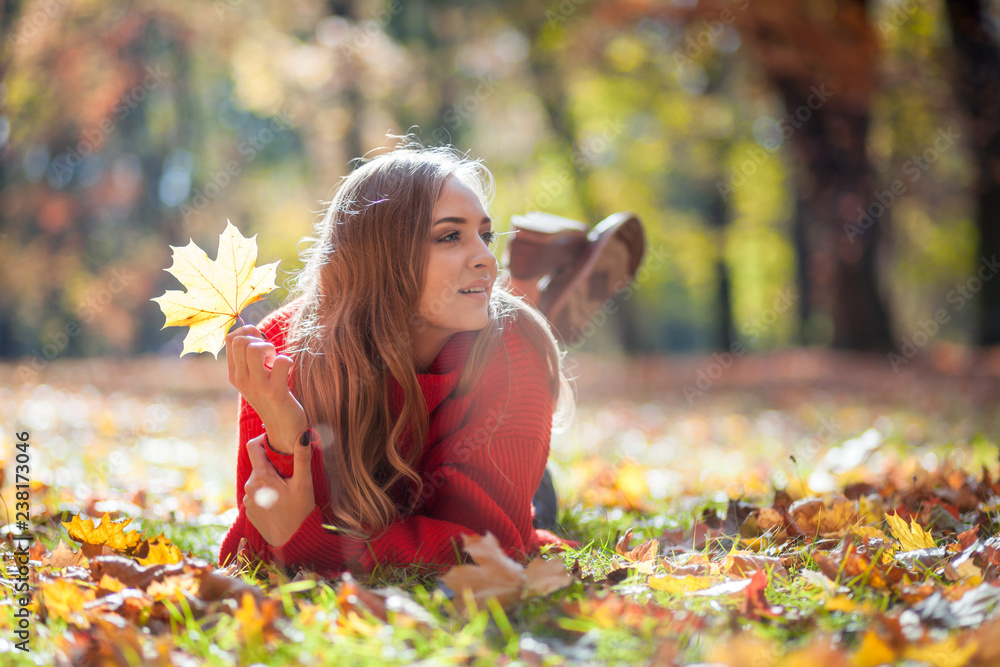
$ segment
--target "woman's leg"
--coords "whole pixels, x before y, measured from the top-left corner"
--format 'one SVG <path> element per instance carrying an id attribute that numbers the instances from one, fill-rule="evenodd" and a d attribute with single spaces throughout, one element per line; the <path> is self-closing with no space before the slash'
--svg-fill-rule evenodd
<path id="1" fill-rule="evenodd" d="M 556 493 L 554 487 L 552 477 L 548 468 L 546 468 L 540 483 L 531 503 L 535 510 L 535 516 L 533 522 L 533 527 L 551 530 L 556 527 L 558 506 Z"/>

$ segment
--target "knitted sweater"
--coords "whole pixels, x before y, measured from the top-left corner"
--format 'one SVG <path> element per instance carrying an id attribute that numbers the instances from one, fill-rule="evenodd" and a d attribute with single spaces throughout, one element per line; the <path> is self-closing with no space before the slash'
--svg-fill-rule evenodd
<path id="1" fill-rule="evenodd" d="M 463 396 L 452 396 L 478 331 L 453 334 L 425 374 L 416 374 L 429 411 L 429 428 L 425 447 L 416 469 L 423 481 L 422 501 L 412 514 L 400 518 L 380 536 L 366 542 L 324 529 L 323 507 L 330 501 L 321 448 L 313 448 L 312 472 L 316 506 L 286 545 L 271 547 L 247 518 L 244 503 L 244 486 L 253 469 L 246 448 L 247 442 L 265 431 L 259 415 L 241 396 L 239 400 L 239 436 L 236 489 L 238 516 L 225 536 L 220 551 L 220 564 L 231 562 L 243 537 L 254 556 L 278 565 L 303 567 L 332 576 L 348 569 L 369 572 L 378 564 L 399 565 L 418 563 L 448 567 L 461 561 L 462 534 L 493 532 L 508 555 L 523 561 L 543 544 L 574 545 L 532 525 L 532 497 L 539 484 L 548 458 L 554 402 L 548 386 L 545 360 L 524 335 L 520 320 L 506 326 L 500 345 L 474 389 Z M 282 354 L 289 319 L 301 302 L 301 297 L 268 315 L 258 327 Z M 266 447 L 268 457 L 282 478 L 292 476 L 294 455 L 278 453 Z M 396 418 L 402 403 L 402 388 L 390 373 L 387 387 Z M 288 383 L 293 387 L 294 367 Z"/>

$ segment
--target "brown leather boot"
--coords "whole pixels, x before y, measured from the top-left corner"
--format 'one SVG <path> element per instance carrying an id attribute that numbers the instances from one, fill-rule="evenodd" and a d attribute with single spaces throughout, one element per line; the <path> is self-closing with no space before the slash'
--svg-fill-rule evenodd
<path id="1" fill-rule="evenodd" d="M 588 243 L 587 237 L 588 229 L 583 223 L 551 214 L 533 211 L 523 215 L 512 217 L 513 237 L 506 247 L 502 259 L 502 264 L 509 269 L 511 292 L 524 297 L 533 305 L 537 306 L 541 292 L 555 275 L 559 274 L 580 257 Z"/>
<path id="2" fill-rule="evenodd" d="M 587 233 L 582 223 L 548 214 L 533 212 L 523 216 L 514 216 L 511 223 L 517 233 L 504 252 L 503 263 L 510 268 L 512 292 L 524 296 L 546 316 L 556 334 L 564 343 L 573 346 L 581 342 L 585 335 L 584 328 L 606 302 L 633 282 L 645 251 L 645 234 L 638 216 L 630 212 L 621 212 L 611 215 Z"/>

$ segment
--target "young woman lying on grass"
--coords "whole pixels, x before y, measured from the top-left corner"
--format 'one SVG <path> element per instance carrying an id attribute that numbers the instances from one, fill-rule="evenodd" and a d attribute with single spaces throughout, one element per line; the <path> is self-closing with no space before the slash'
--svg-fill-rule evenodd
<path id="1" fill-rule="evenodd" d="M 370 571 L 377 565 L 426 564 L 435 570 L 461 562 L 461 534 L 494 534 L 509 555 L 523 562 L 543 544 L 564 542 L 547 531 L 533 528 L 533 497 L 545 471 L 552 428 L 571 419 L 574 399 L 563 370 L 563 356 L 542 314 L 497 282 L 498 264 L 490 247 L 497 235 L 486 212 L 494 181 L 484 166 L 449 149 L 407 147 L 377 156 L 358 167 L 341 182 L 304 258 L 304 265 L 285 304 L 258 325 L 236 328 L 225 340 L 230 382 L 240 391 L 237 516 L 221 545 L 220 564 L 231 562 L 243 537 L 255 557 L 278 565 L 304 567 L 330 576 L 348 569 Z"/>

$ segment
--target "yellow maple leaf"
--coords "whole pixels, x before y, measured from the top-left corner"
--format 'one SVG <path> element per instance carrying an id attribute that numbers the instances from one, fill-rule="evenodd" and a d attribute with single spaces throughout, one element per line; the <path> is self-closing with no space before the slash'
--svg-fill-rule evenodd
<path id="1" fill-rule="evenodd" d="M 856 667 L 874 667 L 895 662 L 896 652 L 872 630 L 868 630 L 864 636 L 860 645 L 851 660 L 851 666 Z"/>
<path id="2" fill-rule="evenodd" d="M 681 594 L 706 589 L 722 582 L 718 578 L 707 576 L 698 576 L 694 575 L 682 576 L 665 575 L 667 576 L 650 577 L 647 582 L 650 588 L 661 591 L 665 591 L 674 594 Z"/>
<path id="3" fill-rule="evenodd" d="M 244 307 L 262 299 L 277 287 L 275 280 L 278 261 L 256 268 L 257 250 L 256 235 L 246 239 L 229 220 L 221 236 L 216 260 L 210 260 L 205 252 L 191 240 L 186 247 L 169 246 L 174 250 L 172 266 L 166 270 L 183 283 L 187 291 L 170 290 L 151 300 L 158 303 L 166 319 L 163 329 L 169 326 L 189 326 L 190 330 L 185 337 L 181 356 L 190 352 L 211 352 L 216 357 L 225 344 L 226 335 Z"/>
<path id="4" fill-rule="evenodd" d="M 105 573 L 102 576 L 98 584 L 98 588 L 113 592 L 119 592 L 127 587 L 117 578 Z"/>
<path id="5" fill-rule="evenodd" d="M 60 578 L 52 581 L 42 581 L 39 585 L 40 598 L 48 617 L 71 620 L 81 627 L 85 628 L 89 627 L 88 619 L 81 613 L 85 604 L 95 599 L 95 593 L 93 589 L 80 586 L 73 580 Z"/>
<path id="6" fill-rule="evenodd" d="M 933 548 L 936 546 L 933 538 L 930 533 L 926 531 L 912 518 L 909 525 L 896 514 L 892 515 L 886 514 L 885 518 L 893 535 L 900 543 L 904 551 L 911 551 L 926 548 Z"/>
<path id="7" fill-rule="evenodd" d="M 160 580 L 150 583 L 146 590 L 148 596 L 157 601 L 166 599 L 173 600 L 181 597 L 196 598 L 200 589 L 200 580 L 188 572 L 179 574 L 167 576 Z"/>
<path id="8" fill-rule="evenodd" d="M 977 641 L 971 641 L 959 648 L 956 638 L 950 637 L 944 640 L 931 644 L 919 647 L 907 647 L 904 652 L 904 657 L 909 659 L 931 664 L 935 667 L 960 667 L 967 664 L 969 660 L 979 647 Z"/>
<path id="9" fill-rule="evenodd" d="M 79 515 L 73 516 L 70 522 L 60 522 L 65 526 L 70 537 L 79 542 L 94 545 L 106 545 L 114 549 L 121 551 L 134 547 L 142 540 L 138 531 L 124 532 L 124 528 L 133 520 L 131 517 L 121 522 L 114 522 L 110 520 L 109 513 L 106 512 L 96 528 L 90 520 L 82 520 Z"/>
<path id="10" fill-rule="evenodd" d="M 149 550 L 145 558 L 136 556 L 136 560 L 143 566 L 162 564 L 174 564 L 183 560 L 183 555 L 179 548 L 172 544 L 170 540 L 162 533 L 153 539 L 148 541 Z"/>

